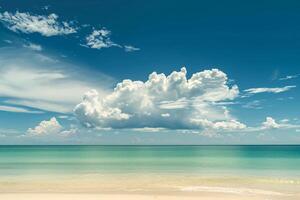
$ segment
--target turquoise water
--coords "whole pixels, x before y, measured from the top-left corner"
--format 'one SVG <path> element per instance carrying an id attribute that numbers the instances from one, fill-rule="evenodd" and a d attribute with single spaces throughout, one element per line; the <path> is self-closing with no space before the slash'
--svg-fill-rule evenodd
<path id="1" fill-rule="evenodd" d="M 87 174 L 98 173 L 96 174 L 110 173 L 114 174 L 121 173 L 151 173 L 164 174 L 168 173 L 173 174 L 195 174 L 200 176 L 210 175 L 227 174 L 281 177 L 300 177 L 300 146 L 0 146 L 0 178 L 6 176 L 53 174 Z"/>

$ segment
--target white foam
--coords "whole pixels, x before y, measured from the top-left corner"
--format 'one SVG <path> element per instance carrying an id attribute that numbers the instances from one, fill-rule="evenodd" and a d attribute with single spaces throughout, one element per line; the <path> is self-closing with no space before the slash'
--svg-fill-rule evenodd
<path id="1" fill-rule="evenodd" d="M 238 188 L 222 187 L 218 187 L 200 186 L 191 186 L 182 188 L 181 187 L 181 191 L 190 192 L 208 192 L 227 193 L 236 194 L 240 195 L 244 194 L 253 195 L 262 195 L 281 196 L 287 196 L 288 194 L 281 193 L 279 192 L 265 190 L 246 188 Z"/>

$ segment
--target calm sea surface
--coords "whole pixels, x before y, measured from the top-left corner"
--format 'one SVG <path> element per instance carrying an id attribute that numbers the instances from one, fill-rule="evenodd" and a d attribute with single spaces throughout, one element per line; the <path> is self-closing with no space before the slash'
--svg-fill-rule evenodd
<path id="1" fill-rule="evenodd" d="M 116 174 L 120 173 L 125 174 L 135 173 L 174 174 L 186 174 L 202 176 L 211 175 L 211 176 L 226 175 L 268 176 L 277 177 L 291 177 L 296 178 L 300 177 L 300 146 L 0 146 L 0 177 L 31 175 L 53 174 L 57 175 L 62 174 L 66 175 L 71 174 Z"/>

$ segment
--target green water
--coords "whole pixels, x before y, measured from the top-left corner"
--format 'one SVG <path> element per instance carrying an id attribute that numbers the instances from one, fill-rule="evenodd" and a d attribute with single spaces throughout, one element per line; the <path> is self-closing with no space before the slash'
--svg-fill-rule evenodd
<path id="1" fill-rule="evenodd" d="M 281 177 L 300 177 L 300 146 L 0 146 L 0 178 L 6 176 L 54 174 L 105 174 L 109 173 L 114 174 L 121 173 L 125 174 L 136 173 L 178 174 L 213 175 L 223 174 L 234 175 L 247 175 Z"/>

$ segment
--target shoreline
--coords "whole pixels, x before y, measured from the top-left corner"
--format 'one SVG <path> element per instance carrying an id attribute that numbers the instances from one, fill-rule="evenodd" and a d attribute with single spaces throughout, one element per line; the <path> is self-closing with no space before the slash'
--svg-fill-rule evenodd
<path id="1" fill-rule="evenodd" d="M 81 192 L 77 190 L 62 191 L 60 192 L 48 190 L 38 191 L 1 191 L 0 195 L 0 199 L 11 200 L 41 200 L 39 199 L 48 200 L 83 200 L 81 199 L 88 200 L 121 200 L 119 199 L 126 200 L 199 200 L 241 200 L 239 199 L 248 200 L 298 200 L 300 196 L 299 193 L 284 193 L 276 191 L 250 188 L 234 187 L 214 187 L 199 186 L 195 187 L 188 187 L 179 191 L 143 191 L 139 190 L 123 191 L 124 192 L 118 191 L 113 192 L 111 191 L 91 191 Z"/>
<path id="2" fill-rule="evenodd" d="M 64 200 L 75 199 L 109 199 L 139 199 L 143 200 L 162 199 L 172 199 L 176 200 L 183 199 L 205 199 L 209 200 L 220 199 L 226 199 L 263 200 L 269 199 L 276 200 L 295 200 L 300 198 L 299 188 L 300 184 L 299 180 L 295 181 L 285 181 L 274 179 L 241 178 L 233 177 L 204 178 L 187 176 L 147 175 L 142 176 L 114 175 L 113 176 L 96 174 L 70 177 L 66 176 L 59 177 L 55 176 L 49 177 L 33 176 L 31 175 L 11 178 L 7 177 L 0 181 L 0 199 L 16 200 L 19 199 L 31 200 L 40 199 L 59 199 Z M 41 195 L 46 197 L 41 198 Z"/>
<path id="3" fill-rule="evenodd" d="M 39 199 L 48 200 L 83 200 L 81 199 L 88 200 L 121 200 L 119 199 L 126 200 L 199 200 L 197 199 L 206 200 L 239 200 L 243 197 L 243 200 L 263 200 L 270 199 L 265 196 L 258 196 L 254 195 L 252 196 L 225 194 L 221 194 L 201 193 L 184 195 L 182 194 L 108 194 L 74 193 L 2 193 L 0 195 L 0 199 L 11 200 L 41 200 Z M 278 199 L 276 198 L 272 198 L 273 200 Z M 285 198 L 290 200 L 292 198 Z M 277 198 L 280 199 L 284 199 L 284 198 Z"/>

